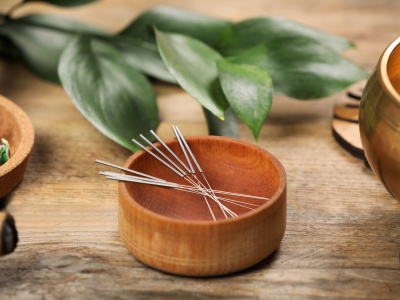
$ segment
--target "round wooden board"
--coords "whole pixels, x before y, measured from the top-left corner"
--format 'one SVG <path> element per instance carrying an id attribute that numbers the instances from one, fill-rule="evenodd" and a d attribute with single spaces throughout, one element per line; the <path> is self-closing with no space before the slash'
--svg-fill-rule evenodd
<path id="1" fill-rule="evenodd" d="M 336 140 L 342 147 L 355 156 L 365 160 L 365 156 L 360 137 L 358 120 L 359 108 L 361 98 L 363 89 L 366 83 L 366 79 L 353 85 L 348 88 L 346 98 L 343 99 L 336 104 L 332 121 L 332 133 Z"/>

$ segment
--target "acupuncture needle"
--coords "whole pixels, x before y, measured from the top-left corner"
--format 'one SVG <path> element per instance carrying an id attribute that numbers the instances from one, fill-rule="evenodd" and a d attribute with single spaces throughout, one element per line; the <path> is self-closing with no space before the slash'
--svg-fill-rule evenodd
<path id="1" fill-rule="evenodd" d="M 159 137 L 153 130 L 150 130 L 150 132 L 160 143 L 179 163 L 185 168 L 188 173 L 192 172 L 191 171 L 176 155 Z"/>
<path id="2" fill-rule="evenodd" d="M 116 173 L 110 172 L 99 172 L 100 175 L 105 175 L 107 180 L 108 179 L 137 183 L 140 183 L 149 185 L 153 185 L 161 187 L 172 188 L 180 191 L 203 195 L 203 193 L 196 190 L 191 189 L 181 188 L 179 184 L 168 182 L 162 182 L 154 180 L 148 179 L 144 179 L 141 177 L 134 176 Z M 249 205 L 258 207 L 259 205 L 252 204 L 240 201 L 219 197 L 220 201 L 224 201 L 229 203 L 249 209 L 253 210 L 254 208 L 246 206 L 244 205 Z"/>
<path id="3" fill-rule="evenodd" d="M 142 149 L 155 158 L 160 162 L 166 166 L 171 170 L 181 177 L 189 181 L 190 183 L 190 179 L 186 176 L 181 173 L 154 153 L 149 150 L 140 143 L 134 139 L 131 140 Z M 230 213 L 228 208 L 221 204 L 220 204 L 218 200 L 214 199 L 212 200 L 216 201 L 220 206 L 222 205 L 223 209 L 229 213 Z M 197 186 L 193 181 L 191 183 L 201 190 L 201 187 Z M 163 143 L 166 147 L 165 143 Z M 174 156 L 176 156 L 175 153 Z"/>
<path id="4" fill-rule="evenodd" d="M 128 172 L 145 177 L 154 179 L 162 181 L 166 181 L 143 173 L 129 169 L 116 165 L 106 162 L 96 159 L 95 162 L 105 165 L 122 170 Z"/>
<path id="5" fill-rule="evenodd" d="M 216 220 L 216 219 L 209 203 L 206 197 L 206 194 L 201 187 L 201 183 L 197 178 L 195 174 L 195 172 L 188 156 L 183 145 L 179 135 L 176 131 L 175 127 L 173 125 L 172 127 L 173 131 L 176 136 L 176 138 L 188 163 L 191 173 L 195 178 L 197 181 L 199 185 L 199 188 L 201 191 L 205 201 L 214 220 Z M 219 202 L 217 202 L 225 217 L 226 218 L 228 218 L 224 210 Z"/>
<path id="6" fill-rule="evenodd" d="M 200 186 L 202 186 L 201 185 L 205 187 L 198 179 L 196 176 L 195 172 L 188 156 L 182 141 L 183 140 L 179 134 L 177 126 L 172 126 L 173 131 L 185 157 L 187 161 L 191 171 L 191 173 L 193 176 L 197 181 L 199 185 Z M 225 211 L 218 200 L 214 193 L 211 190 L 212 195 L 214 199 L 219 205 L 226 219 L 228 218 L 225 212 Z M 207 200 L 204 195 L 204 197 L 207 204 L 208 206 L 209 204 Z M 203 190 L 204 189 L 200 187 L 202 191 L 204 194 Z M 187 145 L 186 142 L 185 140 L 185 144 Z"/>
<path id="7" fill-rule="evenodd" d="M 185 176 L 187 175 L 186 173 L 167 156 L 161 151 L 152 143 L 145 137 L 141 134 L 140 133 L 140 137 L 155 150 L 170 163 L 177 169 Z"/>
<path id="8" fill-rule="evenodd" d="M 146 184 L 157 183 L 161 186 L 172 188 L 182 191 L 194 193 L 199 194 L 204 194 L 193 187 L 185 185 L 181 185 L 177 183 L 171 182 L 166 181 L 155 177 L 155 179 L 145 178 L 131 175 L 105 171 L 103 172 L 99 172 L 100 175 L 105 175 L 107 179 L 118 179 L 116 180 L 135 182 Z M 219 199 L 229 202 L 233 202 L 240 203 L 252 206 L 261 206 L 259 205 L 245 202 L 226 198 L 219 197 Z"/>
<path id="9" fill-rule="evenodd" d="M 192 172 L 192 170 L 187 167 L 185 163 L 183 163 L 181 159 L 171 150 L 153 130 L 150 130 L 150 132 L 157 140 L 181 165 L 190 175 Z M 197 186 L 197 184 L 188 177 L 184 177 L 185 179 L 189 181 L 192 185 Z M 152 144 L 149 142 L 148 142 L 148 143 Z"/>
<path id="10" fill-rule="evenodd" d="M 190 169 L 186 166 L 164 142 L 152 131 L 150 131 L 156 138 L 187 171 L 191 175 L 197 180 L 197 184 L 191 179 L 187 177 L 187 174 L 142 135 L 139 136 L 145 141 L 163 157 L 171 164 L 169 164 L 134 139 L 131 140 L 142 149 L 162 163 L 181 177 L 190 182 L 193 186 L 180 185 L 176 183 L 168 182 L 162 179 L 135 171 L 98 160 L 96 162 L 102 163 L 108 166 L 145 177 L 146 178 L 136 177 L 131 175 L 106 172 L 100 173 L 106 176 L 107 179 L 112 179 L 124 181 L 130 181 L 139 183 L 155 185 L 160 187 L 171 188 L 182 191 L 203 195 L 214 220 L 216 220 L 211 208 L 205 196 L 209 197 L 219 205 L 226 218 L 225 210 L 231 217 L 237 217 L 239 216 L 220 202 L 221 201 L 225 201 L 234 205 L 238 205 L 248 209 L 254 209 L 244 205 L 255 206 L 260 206 L 255 204 L 219 197 L 220 201 L 219 201 L 215 193 L 251 198 L 256 198 L 266 200 L 271 200 L 268 198 L 248 195 L 222 191 L 213 190 L 205 176 L 203 171 L 200 166 L 182 134 L 177 126 L 172 127 L 179 144 L 189 165 Z M 189 154 L 197 168 L 203 177 L 208 186 L 208 189 L 197 177 L 195 171 L 188 156 Z"/>
<path id="11" fill-rule="evenodd" d="M 140 143 L 134 139 L 132 139 L 133 142 L 142 149 L 149 154 L 155 158 L 160 162 L 166 166 L 171 170 L 181 177 L 184 177 L 184 174 L 180 173 L 179 171 L 169 164 L 152 152 L 145 147 Z"/>
<path id="12" fill-rule="evenodd" d="M 114 179 L 123 181 L 127 181 L 137 183 L 141 183 L 150 185 L 154 185 L 163 187 L 172 188 L 176 188 L 179 186 L 178 184 L 163 182 L 152 180 L 148 180 L 138 177 L 128 175 L 120 174 L 109 174 L 112 172 L 99 172 L 100 175 L 105 175 L 107 179 Z"/>
<path id="13" fill-rule="evenodd" d="M 187 192 L 195 193 L 204 195 L 204 192 L 200 192 L 193 187 L 182 185 L 177 184 L 172 182 L 162 181 L 155 179 L 148 179 L 130 175 L 111 172 L 99 172 L 100 175 L 105 175 L 107 179 L 111 179 L 121 181 L 126 181 L 130 182 L 146 184 L 159 186 L 162 187 L 178 189 Z M 234 200 L 224 198 L 225 201 L 229 202 Z M 213 216 L 214 221 L 216 221 L 214 214 L 212 214 Z M 229 209 L 225 207 L 223 208 L 229 211 Z M 242 203 L 239 201 L 235 201 L 240 203 Z M 243 202 L 243 204 L 247 204 L 245 203 Z"/>
<path id="14" fill-rule="evenodd" d="M 177 126 L 172 126 L 172 128 L 174 132 L 177 137 L 178 141 L 183 140 L 180 143 L 182 149 L 185 154 L 185 156 L 189 163 L 190 163 L 190 161 L 186 154 L 186 152 L 183 147 L 182 144 L 183 143 L 187 150 L 189 154 L 192 158 L 197 168 L 202 175 L 205 180 L 207 184 L 209 189 L 217 201 L 218 199 L 218 198 L 215 194 L 205 176 L 193 153 L 187 143 L 183 135 Z M 192 168 L 194 176 L 195 176 L 196 180 L 204 186 L 197 178 L 193 169 L 194 168 Z M 226 218 L 227 218 L 226 214 L 225 214 L 224 210 L 222 210 Z"/>
<path id="15" fill-rule="evenodd" d="M 138 175 L 152 179 L 163 182 L 167 182 L 165 180 L 146 174 L 133 170 L 129 169 L 110 163 L 97 159 L 96 158 L 95 162 L 124 171 L 134 174 Z M 264 200 L 272 200 L 269 198 L 256 196 L 230 192 L 217 190 L 213 190 L 215 193 L 220 194 L 232 195 L 235 196 L 248 198 L 252 198 Z M 182 186 L 188 188 L 189 188 L 189 186 L 181 185 Z M 207 188 L 206 191 L 210 191 Z"/>
<path id="16" fill-rule="evenodd" d="M 151 182 L 155 182 L 163 184 L 170 186 L 171 185 L 178 187 L 179 186 L 177 183 L 169 182 L 162 180 L 145 178 L 131 175 L 118 173 L 106 171 L 102 171 L 104 172 L 99 172 L 100 175 L 104 175 L 114 177 L 131 179 L 140 180 L 144 182 L 142 183 Z"/>
<path id="17" fill-rule="evenodd" d="M 188 164 L 190 169 L 190 173 L 192 174 L 196 173 L 195 172 L 188 156 L 182 141 L 178 132 L 177 131 L 176 126 L 173 125 L 172 128 L 177 140 L 180 146 Z"/>
<path id="18" fill-rule="evenodd" d="M 191 184 L 196 185 L 191 179 L 186 177 L 188 175 L 178 166 L 168 157 L 161 151 L 152 143 L 146 138 L 141 134 L 140 133 L 140 137 L 154 149 L 161 155 L 170 163 L 182 173 L 184 179 L 189 181 Z M 181 163 L 183 167 L 186 167 L 182 162 Z M 166 144 L 165 147 L 167 147 Z M 170 151 L 172 151 L 171 149 Z M 190 170 L 189 171 L 190 173 Z"/>

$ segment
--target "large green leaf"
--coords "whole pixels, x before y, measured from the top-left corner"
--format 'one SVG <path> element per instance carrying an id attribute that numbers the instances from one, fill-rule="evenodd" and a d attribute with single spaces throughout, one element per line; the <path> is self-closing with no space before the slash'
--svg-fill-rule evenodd
<path id="1" fill-rule="evenodd" d="M 291 97 L 299 99 L 312 99 L 325 97 L 335 93 L 341 90 L 355 82 L 368 77 L 369 74 L 349 60 L 332 50 L 311 39 L 298 37 L 272 40 L 237 56 L 228 59 L 232 62 L 247 64 L 259 66 L 263 69 L 271 76 L 273 83 L 275 92 L 284 94 Z"/>
<path id="2" fill-rule="evenodd" d="M 251 130 L 256 140 L 258 140 L 258 136 L 264 121 L 270 109 L 273 96 L 273 91 L 272 82 L 267 72 L 256 66 L 251 65 L 235 64 L 223 59 L 218 62 L 219 77 L 222 87 L 229 104 L 239 117 Z"/>
<path id="3" fill-rule="evenodd" d="M 159 6 L 145 12 L 136 19 L 113 39 L 113 43 L 124 55 L 128 63 L 150 76 L 162 80 L 172 83 L 176 83 L 175 79 L 166 68 L 160 56 L 156 43 L 156 39 L 154 29 L 155 27 L 162 31 L 184 34 L 200 40 L 210 45 L 213 45 L 220 40 L 222 33 L 233 24 L 227 21 L 168 6 Z"/>
<path id="4" fill-rule="evenodd" d="M 205 44 L 198 40 L 184 35 L 167 33 L 156 30 L 157 41 L 161 56 L 169 70 L 183 89 L 184 89 L 203 106 L 222 120 L 224 112 L 229 106 L 224 95 L 218 79 L 218 71 L 216 63 L 221 58 L 220 54 Z"/>
<path id="5" fill-rule="evenodd" d="M 88 4 L 96 1 L 98 0 L 25 0 L 28 2 L 47 2 L 56 5 L 60 6 L 69 7 L 78 6 Z"/>
<path id="6" fill-rule="evenodd" d="M 91 40 L 87 37 L 81 36 L 72 41 L 61 56 L 59 68 L 59 75 L 63 86 L 74 104 L 85 117 L 102 133 L 114 141 L 134 151 L 139 150 L 130 140 L 143 132 L 147 132 L 151 129 L 155 130 L 158 124 L 158 113 L 155 95 L 151 85 L 145 77 L 133 68 L 127 66 L 120 53 L 108 45 L 100 42 Z"/>
<path id="7" fill-rule="evenodd" d="M 44 15 L 29 15 L 21 18 L 9 20 L 0 26 L 0 35 L 5 36 L 11 40 L 13 44 L 17 47 L 25 63 L 36 73 L 47 80 L 55 82 L 59 82 L 57 71 L 58 61 L 62 52 L 70 41 L 75 37 L 78 32 L 83 33 L 88 33 L 101 36 L 107 36 L 107 33 L 93 27 L 71 20 L 59 17 Z"/>
<path id="8" fill-rule="evenodd" d="M 226 31 L 222 40 L 217 47 L 218 50 L 225 55 L 235 55 L 251 48 L 257 45 L 277 39 L 288 38 L 302 37 L 311 39 L 328 47 L 337 52 L 340 52 L 355 45 L 347 39 L 323 32 L 307 26 L 279 17 L 263 17 L 261 18 L 248 19 L 233 25 L 230 30 Z"/>
<path id="9" fill-rule="evenodd" d="M 60 31 L 68 32 L 74 34 L 78 32 L 82 32 L 101 36 L 110 36 L 110 33 L 96 27 L 79 22 L 72 19 L 60 17 L 60 16 L 40 14 L 32 14 L 16 19 L 11 19 L 10 22 L 14 22 L 21 23 L 32 26 L 37 26 L 46 27 Z"/>
<path id="10" fill-rule="evenodd" d="M 204 115 L 206 119 L 208 127 L 208 131 L 209 135 L 224 136 L 234 138 L 238 138 L 238 120 L 236 115 L 232 108 L 227 109 L 224 114 L 224 120 L 219 119 L 213 114 L 209 111 L 207 109 L 203 108 Z"/>
<path id="11" fill-rule="evenodd" d="M 155 34 L 153 28 L 155 27 L 161 31 L 178 33 L 187 35 L 200 40 L 207 44 L 212 46 L 220 40 L 222 33 L 226 31 L 232 24 L 231 22 L 191 12 L 173 7 L 163 6 L 159 6 L 145 12 L 136 19 L 126 28 L 119 34 L 141 39 L 150 42 L 155 43 Z"/>
<path id="12" fill-rule="evenodd" d="M 120 36 L 109 37 L 104 40 L 109 42 L 119 50 L 128 64 L 146 74 L 150 76 L 170 83 L 176 83 L 176 81 L 165 65 L 159 53 L 157 46 L 128 36 Z"/>

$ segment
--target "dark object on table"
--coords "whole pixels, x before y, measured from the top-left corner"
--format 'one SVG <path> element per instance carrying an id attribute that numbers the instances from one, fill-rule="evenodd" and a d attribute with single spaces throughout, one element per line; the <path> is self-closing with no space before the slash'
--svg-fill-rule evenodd
<path id="1" fill-rule="evenodd" d="M 366 160 L 363 148 L 361 142 L 358 120 L 360 101 L 366 81 L 362 80 L 348 88 L 346 97 L 335 106 L 334 111 L 334 116 L 332 120 L 332 132 L 335 139 L 343 148 L 356 157 Z"/>
<path id="2" fill-rule="evenodd" d="M 16 228 L 14 219 L 11 215 L 6 212 L 0 212 L 0 256 L 2 256 L 10 253 L 13 252 L 17 245 L 18 241 L 18 236 Z"/>

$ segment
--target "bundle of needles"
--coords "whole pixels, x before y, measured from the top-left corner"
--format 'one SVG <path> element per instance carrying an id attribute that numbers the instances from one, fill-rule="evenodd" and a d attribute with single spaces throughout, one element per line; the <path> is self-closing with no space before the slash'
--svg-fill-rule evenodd
<path id="1" fill-rule="evenodd" d="M 150 132 L 156 139 L 172 156 L 177 161 L 175 162 L 161 151 L 145 137 L 141 133 L 140 136 L 155 152 L 153 152 L 134 139 L 131 140 L 147 153 L 156 159 L 162 164 L 176 174 L 188 182 L 188 186 L 168 181 L 146 174 L 129 169 L 96 159 L 96 162 L 102 164 L 124 171 L 126 174 L 105 171 L 98 173 L 106 176 L 107 179 L 150 185 L 156 187 L 173 189 L 184 192 L 202 195 L 208 208 L 211 217 L 216 221 L 215 213 L 211 207 L 209 201 L 214 201 L 222 212 L 226 219 L 238 217 L 236 213 L 227 207 L 227 203 L 247 209 L 252 210 L 261 205 L 242 201 L 225 198 L 228 196 L 235 196 L 236 199 L 239 197 L 250 199 L 256 199 L 266 201 L 271 200 L 268 198 L 217 190 L 213 190 L 198 162 L 181 132 L 177 126 L 171 126 L 187 163 L 186 165 L 159 137 L 152 129 Z M 200 175 L 204 182 L 200 181 Z M 134 174 L 129 176 L 127 173 Z"/>

